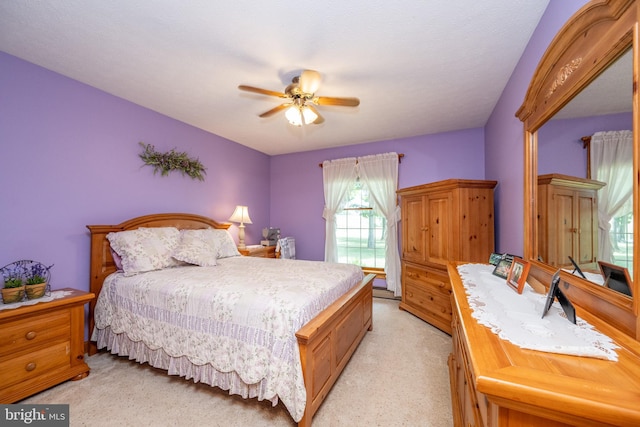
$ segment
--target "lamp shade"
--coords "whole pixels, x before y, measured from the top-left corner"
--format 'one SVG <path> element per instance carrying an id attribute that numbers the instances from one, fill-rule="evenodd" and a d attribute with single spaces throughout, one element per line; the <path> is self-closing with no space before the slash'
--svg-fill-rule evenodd
<path id="1" fill-rule="evenodd" d="M 248 211 L 248 207 L 244 206 L 238 205 L 229 219 L 229 221 L 236 222 L 242 224 L 246 223 L 247 224 L 252 224 Z"/>

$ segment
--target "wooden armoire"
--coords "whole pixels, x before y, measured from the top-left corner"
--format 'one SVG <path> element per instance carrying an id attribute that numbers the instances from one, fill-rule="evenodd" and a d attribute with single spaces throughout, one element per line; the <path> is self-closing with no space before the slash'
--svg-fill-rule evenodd
<path id="1" fill-rule="evenodd" d="M 400 199 L 402 216 L 402 261 L 402 297 L 400 308 L 413 314 L 445 332 L 451 334 L 452 309 L 450 297 L 451 287 L 447 271 L 447 262 L 452 261 L 488 262 L 490 254 L 494 251 L 494 202 L 493 191 L 497 181 L 450 179 L 397 190 Z"/>
<path id="2" fill-rule="evenodd" d="M 538 249 L 541 260 L 554 267 L 568 267 L 572 265 L 568 257 L 571 256 L 582 269 L 598 269 L 597 261 L 598 255 L 598 214 L 597 191 L 606 184 L 602 182 L 593 180 L 558 174 L 538 175 Z"/>

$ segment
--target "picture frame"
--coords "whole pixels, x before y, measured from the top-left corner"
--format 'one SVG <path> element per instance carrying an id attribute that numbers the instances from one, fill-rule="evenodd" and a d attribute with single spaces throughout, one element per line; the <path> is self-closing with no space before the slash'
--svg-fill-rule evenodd
<path id="1" fill-rule="evenodd" d="M 501 259 L 503 258 L 503 254 L 497 253 L 491 253 L 489 259 L 489 264 L 494 265 L 494 266 L 498 264 Z"/>
<path id="2" fill-rule="evenodd" d="M 511 287 L 519 293 L 517 294 L 522 294 L 530 266 L 529 262 L 525 261 L 522 258 L 514 258 L 506 280 L 507 284 Z"/>
<path id="3" fill-rule="evenodd" d="M 497 276 L 501 278 L 506 280 L 507 278 L 513 262 L 513 259 L 508 257 L 504 257 L 499 260 L 494 269 L 492 273 Z"/>
<path id="4" fill-rule="evenodd" d="M 542 315 L 542 319 L 546 315 L 553 303 L 556 298 L 558 291 L 558 287 L 560 280 L 559 276 L 561 269 L 558 269 L 552 277 L 544 308 Z"/>
<path id="5" fill-rule="evenodd" d="M 555 299 L 558 299 L 567 319 L 574 324 L 576 324 L 576 318 L 575 309 L 573 305 L 563 293 L 559 286 L 560 279 L 559 275 L 561 270 L 559 268 L 553 276 L 547 296 L 545 306 L 542 315 L 542 319 L 547 314 Z"/>

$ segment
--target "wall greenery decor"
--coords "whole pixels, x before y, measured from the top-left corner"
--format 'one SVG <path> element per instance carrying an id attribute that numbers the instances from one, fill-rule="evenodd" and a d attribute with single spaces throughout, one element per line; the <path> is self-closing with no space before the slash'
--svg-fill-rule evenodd
<path id="1" fill-rule="evenodd" d="M 193 179 L 204 181 L 204 174 L 206 174 L 206 169 L 199 160 L 190 158 L 186 152 L 178 152 L 174 149 L 165 153 L 158 152 L 152 144 L 146 144 L 140 141 L 139 144 L 143 147 L 143 151 L 139 156 L 144 162 L 147 165 L 153 166 L 155 175 L 159 170 L 162 176 L 168 175 L 171 171 L 176 170 L 181 171 L 183 175 L 187 175 Z"/>

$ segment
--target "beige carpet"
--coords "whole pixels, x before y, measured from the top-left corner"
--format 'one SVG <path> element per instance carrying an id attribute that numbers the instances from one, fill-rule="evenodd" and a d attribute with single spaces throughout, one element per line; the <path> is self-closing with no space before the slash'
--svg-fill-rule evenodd
<path id="1" fill-rule="evenodd" d="M 446 361 L 451 349 L 451 337 L 398 308 L 398 300 L 374 298 L 373 330 L 367 334 L 329 395 L 313 420 L 313 427 L 368 426 L 452 426 L 452 420 L 449 382 Z M 272 407 L 270 402 L 242 399 L 206 385 L 197 384 L 121 357 L 101 353 L 87 359 L 92 370 L 90 376 L 77 382 L 69 381 L 18 403 L 48 404 L 61 403 L 70 404 L 70 426 L 296 426 L 283 405 Z"/>

